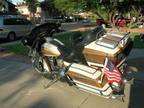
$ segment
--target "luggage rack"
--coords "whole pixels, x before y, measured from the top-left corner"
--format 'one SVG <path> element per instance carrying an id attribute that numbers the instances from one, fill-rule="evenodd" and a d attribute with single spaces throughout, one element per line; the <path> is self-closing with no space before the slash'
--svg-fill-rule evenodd
<path id="1" fill-rule="evenodd" d="M 97 40 L 96 39 L 96 44 L 107 48 L 113 49 L 117 47 L 117 46 L 124 47 L 126 44 L 129 38 L 129 33 L 131 32 L 129 32 L 125 34 L 120 34 L 112 32 L 110 33 L 111 32 L 104 34 L 102 37 Z"/>

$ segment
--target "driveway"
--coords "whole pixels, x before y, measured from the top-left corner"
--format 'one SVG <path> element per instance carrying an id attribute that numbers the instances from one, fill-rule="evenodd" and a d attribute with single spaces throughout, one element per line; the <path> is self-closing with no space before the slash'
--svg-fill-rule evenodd
<path id="1" fill-rule="evenodd" d="M 15 59 L 11 59 L 7 57 L 0 57 L 0 108 L 144 108 L 144 101 L 143 103 L 144 97 L 144 84 L 143 77 L 144 73 L 142 72 L 144 67 L 144 62 L 143 58 L 129 59 L 128 62 L 130 66 L 130 69 L 134 72 L 133 76 L 138 76 L 135 78 L 137 78 L 132 85 L 128 84 L 126 85 L 125 90 L 125 99 L 124 97 L 125 102 L 122 102 L 118 100 L 115 100 L 105 99 L 101 97 L 91 94 L 84 92 L 73 87 L 68 86 L 66 83 L 62 82 L 58 82 L 45 90 L 43 86 L 49 82 L 50 81 L 46 79 L 41 76 L 34 70 L 29 62 L 22 62 L 21 60 Z M 9 56 L 11 55 L 6 55 Z"/>

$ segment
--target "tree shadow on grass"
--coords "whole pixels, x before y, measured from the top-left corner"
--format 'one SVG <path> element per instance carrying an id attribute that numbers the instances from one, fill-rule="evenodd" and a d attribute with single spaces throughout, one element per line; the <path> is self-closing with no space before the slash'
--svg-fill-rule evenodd
<path id="1" fill-rule="evenodd" d="M 140 36 L 141 35 L 135 35 L 134 40 L 134 46 L 132 47 L 137 48 L 144 48 L 144 42 L 141 41 Z"/>

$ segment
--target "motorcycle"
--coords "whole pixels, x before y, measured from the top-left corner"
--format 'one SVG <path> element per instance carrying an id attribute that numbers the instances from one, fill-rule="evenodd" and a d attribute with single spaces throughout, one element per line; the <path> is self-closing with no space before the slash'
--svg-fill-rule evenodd
<path id="1" fill-rule="evenodd" d="M 69 85 L 74 86 L 78 88 L 87 92 L 101 96 L 107 98 L 115 98 L 124 95 L 124 88 L 127 76 L 126 72 L 126 68 L 125 61 L 130 52 L 132 48 L 132 41 L 129 37 L 129 33 L 123 34 L 119 34 L 115 32 L 107 32 L 103 29 L 97 27 L 93 30 L 85 37 L 78 35 L 71 38 L 72 43 L 71 48 L 67 48 L 62 42 L 57 39 L 48 36 L 48 33 L 45 28 L 45 25 L 41 25 L 32 30 L 31 35 L 26 36 L 22 39 L 22 43 L 30 48 L 29 55 L 31 57 L 33 66 L 36 70 L 47 78 L 52 80 L 51 84 L 48 84 L 47 87 L 48 87 L 60 79 L 64 79 Z"/>

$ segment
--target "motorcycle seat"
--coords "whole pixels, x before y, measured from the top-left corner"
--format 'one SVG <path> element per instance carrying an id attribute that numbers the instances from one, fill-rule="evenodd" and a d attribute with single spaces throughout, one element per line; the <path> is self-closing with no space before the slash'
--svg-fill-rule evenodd
<path id="1" fill-rule="evenodd" d="M 61 54 L 60 57 L 62 59 L 65 61 L 70 62 L 77 62 L 86 63 L 84 56 L 82 53 L 83 48 L 78 47 L 76 48 L 68 48 L 64 45 L 55 40 L 54 39 L 51 43 L 56 46 L 57 46 L 57 48 Z"/>

